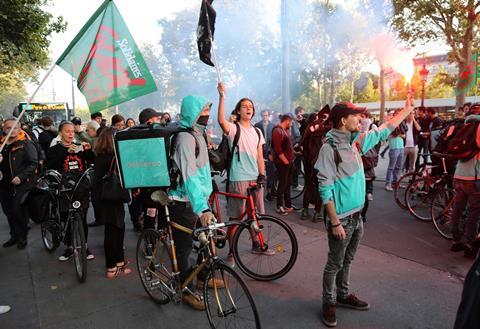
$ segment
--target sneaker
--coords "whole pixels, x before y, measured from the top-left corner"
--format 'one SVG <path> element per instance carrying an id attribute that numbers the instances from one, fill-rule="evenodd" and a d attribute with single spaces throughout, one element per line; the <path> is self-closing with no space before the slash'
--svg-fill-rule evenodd
<path id="1" fill-rule="evenodd" d="M 67 261 L 72 257 L 74 252 L 73 253 L 73 248 L 66 248 L 64 252 L 58 259 L 59 261 L 63 262 Z"/>
<path id="2" fill-rule="evenodd" d="M 313 221 L 314 223 L 323 221 L 323 217 L 321 213 L 319 212 L 315 212 L 312 219 L 312 223 Z"/>
<path id="3" fill-rule="evenodd" d="M 261 250 L 260 246 L 253 246 L 251 252 L 253 254 L 261 255 L 265 255 L 270 256 L 275 255 L 275 250 L 271 249 Z"/>
<path id="4" fill-rule="evenodd" d="M 450 251 L 455 252 L 457 252 L 462 251 L 466 249 L 466 245 L 464 243 L 460 242 L 453 242 L 450 248 Z"/>
<path id="5" fill-rule="evenodd" d="M 17 244 L 18 240 L 13 238 L 10 238 L 9 240 L 4 243 L 3 242 L 3 247 L 6 248 L 13 246 Z"/>
<path id="6" fill-rule="evenodd" d="M 9 312 L 11 309 L 12 308 L 8 305 L 0 305 L 0 314 L 3 314 Z"/>
<path id="7" fill-rule="evenodd" d="M 197 293 L 193 293 L 193 294 L 186 292 L 182 294 L 184 295 L 183 296 L 182 300 L 191 307 L 196 310 L 205 310 L 205 304 L 202 297 Z"/>
<path id="8" fill-rule="evenodd" d="M 373 201 L 373 194 L 371 193 L 367 193 L 367 200 L 369 201 Z"/>
<path id="9" fill-rule="evenodd" d="M 284 207 L 282 206 L 281 206 L 277 208 L 276 211 L 279 214 L 283 215 L 287 215 L 288 213 Z"/>
<path id="10" fill-rule="evenodd" d="M 25 249 L 27 245 L 27 240 L 19 240 L 17 243 L 17 248 L 20 249 Z"/>
<path id="11" fill-rule="evenodd" d="M 284 210 L 289 213 L 291 213 L 295 211 L 299 211 L 302 209 L 295 206 L 290 206 L 292 207 L 284 207 Z"/>
<path id="12" fill-rule="evenodd" d="M 92 222 L 87 224 L 88 227 L 95 227 L 104 225 L 104 224 L 96 220 Z"/>
<path id="13" fill-rule="evenodd" d="M 322 322 L 328 327 L 334 327 L 337 325 L 336 314 L 336 306 L 331 304 L 325 303 L 324 302 L 322 309 Z"/>
<path id="14" fill-rule="evenodd" d="M 391 191 L 389 192 L 393 191 L 392 185 L 391 184 L 387 184 L 386 186 L 385 184 L 385 190 L 387 191 Z"/>
<path id="15" fill-rule="evenodd" d="M 368 303 L 357 298 L 354 294 L 351 294 L 344 298 L 337 297 L 337 306 L 350 308 L 358 310 L 367 310 L 371 307 Z"/>
<path id="16" fill-rule="evenodd" d="M 293 188 L 294 191 L 303 191 L 304 187 L 305 186 L 298 184 L 300 185 L 298 185 L 294 187 Z"/>
<path id="17" fill-rule="evenodd" d="M 87 248 L 86 253 L 86 259 L 89 260 L 93 260 L 95 257 L 91 252 L 89 249 L 90 248 Z"/>
<path id="18" fill-rule="evenodd" d="M 301 217 L 300 218 L 301 220 L 305 220 L 309 218 L 310 218 L 309 210 L 308 208 L 304 208 L 302 211 Z"/>
<path id="19" fill-rule="evenodd" d="M 473 247 L 473 246 L 466 245 L 465 248 L 464 253 L 464 257 L 470 259 L 475 259 L 477 255 L 478 251 L 478 249 Z"/>

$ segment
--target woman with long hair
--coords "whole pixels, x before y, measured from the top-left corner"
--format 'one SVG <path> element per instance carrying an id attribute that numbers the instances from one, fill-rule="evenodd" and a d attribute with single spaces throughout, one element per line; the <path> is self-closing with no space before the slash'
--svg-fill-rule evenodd
<path id="1" fill-rule="evenodd" d="M 106 277 L 111 278 L 131 274 L 131 269 L 127 268 L 128 263 L 125 261 L 123 248 L 125 227 L 124 219 L 125 215 L 124 205 L 122 202 L 108 201 L 101 201 L 100 214 L 105 225 L 104 245 L 106 264 Z M 117 174 L 118 168 L 114 154 L 113 136 L 115 131 L 114 127 L 107 127 L 101 133 L 96 142 L 94 147 L 95 159 L 95 171 L 93 183 L 94 189 L 102 190 L 102 178 L 112 170 Z"/>

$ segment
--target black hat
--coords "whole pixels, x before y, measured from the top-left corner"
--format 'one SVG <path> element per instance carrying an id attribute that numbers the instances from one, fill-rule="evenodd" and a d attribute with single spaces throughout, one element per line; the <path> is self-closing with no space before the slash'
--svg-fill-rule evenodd
<path id="1" fill-rule="evenodd" d="M 329 115 L 329 119 L 332 123 L 334 128 L 337 128 L 341 118 L 344 118 L 351 114 L 355 115 L 365 113 L 367 109 L 364 107 L 358 107 L 353 104 L 354 103 L 346 102 L 340 102 L 335 105 L 330 111 Z"/>
<path id="2" fill-rule="evenodd" d="M 71 122 L 75 125 L 81 125 L 82 123 L 82 122 L 81 118 L 77 117 L 73 117 L 71 120 Z"/>
<path id="3" fill-rule="evenodd" d="M 163 114 L 161 113 L 160 113 L 151 108 L 146 108 L 141 111 L 139 115 L 139 120 L 140 124 L 144 124 L 150 119 L 154 117 L 159 117 Z"/>

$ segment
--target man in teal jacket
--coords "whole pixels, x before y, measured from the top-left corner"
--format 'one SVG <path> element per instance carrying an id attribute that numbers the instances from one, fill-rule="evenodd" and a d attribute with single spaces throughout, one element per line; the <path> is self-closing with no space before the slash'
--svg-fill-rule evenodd
<path id="1" fill-rule="evenodd" d="M 322 320 L 324 324 L 330 327 L 336 326 L 336 306 L 340 306 L 363 310 L 369 310 L 369 304 L 359 299 L 354 295 L 348 293 L 350 267 L 363 234 L 363 223 L 360 217 L 360 212 L 364 206 L 365 196 L 365 178 L 361 156 L 382 140 L 386 140 L 390 134 L 406 117 L 413 110 L 409 104 L 396 116 L 379 128 L 363 133 L 359 133 L 359 123 L 360 115 L 365 112 L 366 108 L 359 108 L 349 102 L 343 102 L 335 105 L 331 111 L 329 116 L 333 129 L 326 134 L 327 141 L 321 148 L 315 167 L 318 171 L 319 191 L 327 212 L 327 225 L 329 249 L 328 259 L 323 273 L 323 311 Z M 335 284 L 337 289 L 335 295 Z"/>
<path id="2" fill-rule="evenodd" d="M 212 191 L 212 182 L 206 141 L 203 136 L 209 118 L 211 103 L 201 96 L 187 96 L 182 101 L 180 117 L 180 127 L 191 129 L 191 132 L 181 132 L 177 134 L 173 159 L 180 172 L 179 184 L 175 189 L 171 189 L 169 193 L 175 204 L 168 207 L 173 221 L 186 227 L 194 228 L 196 220 L 200 218 L 202 225 L 206 226 L 214 217 L 209 208 L 208 199 Z M 177 249 L 177 257 L 180 273 L 180 278 L 182 282 L 187 278 L 190 270 L 189 258 L 192 248 L 192 236 L 174 229 L 174 238 Z M 189 292 L 184 293 L 183 300 L 195 309 L 201 310 L 205 308 L 204 303 L 194 291 L 193 286 L 189 286 Z"/>

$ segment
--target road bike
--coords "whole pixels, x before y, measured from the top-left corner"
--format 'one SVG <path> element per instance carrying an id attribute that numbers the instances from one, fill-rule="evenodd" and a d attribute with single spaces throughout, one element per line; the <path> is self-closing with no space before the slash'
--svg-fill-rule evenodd
<path id="1" fill-rule="evenodd" d="M 69 233 L 71 236 L 71 242 L 73 249 L 73 257 L 77 278 L 81 283 L 85 282 L 87 275 L 86 243 L 82 218 L 84 216 L 81 202 L 78 198 L 78 193 L 85 193 L 85 191 L 79 191 L 90 185 L 90 175 L 93 168 L 88 168 L 76 181 L 71 177 L 64 177 L 57 171 L 48 169 L 40 180 L 38 187 L 49 193 L 48 212 L 48 219 L 41 223 L 41 235 L 43 244 L 46 250 L 51 253 L 57 249 L 62 241 L 64 241 Z M 60 213 L 60 202 L 68 203 L 68 214 L 66 219 L 62 219 Z"/>
<path id="2" fill-rule="evenodd" d="M 233 219 L 244 223 L 237 228 L 233 236 L 231 250 L 235 261 L 235 265 L 239 267 L 242 272 L 254 279 L 261 281 L 268 281 L 275 280 L 284 276 L 292 269 L 296 261 L 298 253 L 298 243 L 294 232 L 288 224 L 276 217 L 264 214 L 258 214 L 256 210 L 254 199 L 254 193 L 258 190 L 258 185 L 254 184 L 247 188 L 247 196 L 238 194 L 225 192 L 220 191 L 214 179 L 213 182 L 213 191 L 209 199 L 210 209 L 212 209 L 218 221 L 222 223 L 222 217 L 220 197 L 232 198 L 243 200 L 246 204 L 245 209 L 239 217 Z M 225 245 L 226 237 L 222 239 L 218 239 L 217 247 L 222 247 Z M 212 174 L 217 175 L 214 171 Z"/>
<path id="3" fill-rule="evenodd" d="M 202 291 L 208 320 L 212 329 L 219 328 L 261 328 L 260 319 L 254 300 L 245 282 L 235 270 L 226 264 L 218 257 L 215 242 L 217 235 L 223 236 L 227 233 L 222 229 L 234 225 L 242 227 L 247 223 L 239 222 L 214 223 L 206 227 L 191 229 L 171 221 L 168 207 L 172 202 L 165 191 L 160 190 L 152 193 L 152 199 L 165 208 L 165 228 L 153 229 L 146 229 L 139 237 L 136 250 L 137 269 L 143 286 L 148 295 L 156 302 L 160 304 L 165 304 L 171 301 L 178 304 L 185 293 L 195 295 L 187 286 L 201 273 L 206 273 Z M 201 262 L 193 269 L 184 282 L 181 282 L 172 230 L 178 230 L 191 235 L 199 244 L 198 251 Z M 210 289 L 208 282 L 212 282 Z"/>

